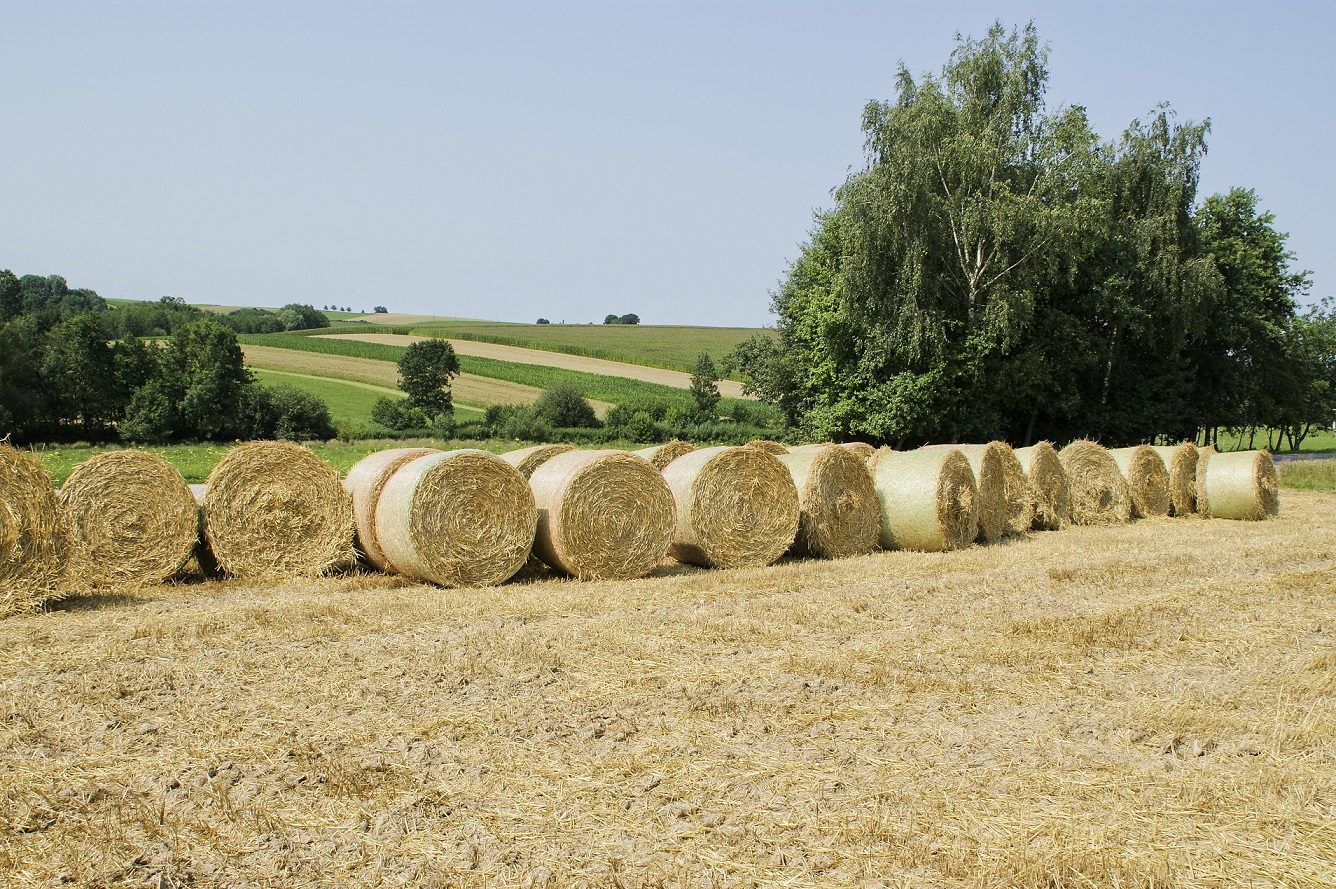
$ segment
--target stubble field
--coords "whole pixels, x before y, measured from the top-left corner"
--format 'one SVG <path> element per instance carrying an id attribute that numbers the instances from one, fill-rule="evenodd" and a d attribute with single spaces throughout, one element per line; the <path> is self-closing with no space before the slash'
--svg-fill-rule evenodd
<path id="1" fill-rule="evenodd" d="M 1280 518 L 1265 523 L 1156 519 L 1117 529 L 1074 529 L 952 554 L 883 553 L 837 562 L 795 561 L 756 571 L 708 572 L 664 565 L 657 576 L 630 583 L 522 582 L 481 590 L 440 590 L 367 574 L 275 586 L 197 582 L 70 601 L 51 613 L 0 622 L 0 883 L 17 886 L 574 886 L 1333 886 L 1336 875 L 1336 493 L 1285 491 Z"/>

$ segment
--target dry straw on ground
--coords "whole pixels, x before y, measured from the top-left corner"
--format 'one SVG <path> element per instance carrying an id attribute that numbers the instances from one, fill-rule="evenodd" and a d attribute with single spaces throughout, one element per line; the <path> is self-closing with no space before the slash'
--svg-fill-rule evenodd
<path id="1" fill-rule="evenodd" d="M 131 449 L 101 453 L 78 465 L 61 488 L 58 502 L 69 542 L 69 583 L 96 586 L 163 582 L 179 573 L 193 555 L 199 532 L 198 506 L 190 489 L 177 469 L 159 456 L 142 451 Z"/>
<path id="2" fill-rule="evenodd" d="M 1072 442 L 1058 453 L 1071 489 L 1073 523 L 1079 525 L 1123 524 L 1131 520 L 1131 499 L 1127 483 L 1113 458 L 1105 448 L 1092 441 L 1082 439 Z"/>
<path id="3" fill-rule="evenodd" d="M 375 522 L 379 499 L 386 484 L 396 471 L 411 461 L 441 451 L 433 448 L 393 448 L 369 454 L 349 469 L 342 484 L 352 498 L 356 527 L 358 549 L 369 564 L 380 570 L 394 573 L 395 569 L 389 562 L 376 536 Z"/>
<path id="4" fill-rule="evenodd" d="M 753 447 L 716 447 L 691 452 L 673 461 L 662 473 L 676 502 L 677 520 L 668 554 L 685 563 L 718 568 L 759 567 L 772 563 L 786 552 L 797 534 L 800 513 L 798 493 L 788 470 L 775 456 Z"/>
<path id="5" fill-rule="evenodd" d="M 640 456 L 623 451 L 603 450 L 595 451 L 574 451 L 554 457 L 538 468 L 529 479 L 540 514 L 534 552 L 549 567 L 583 579 L 632 579 L 648 573 L 667 553 L 675 522 L 674 498 L 661 473 Z"/>
<path id="6" fill-rule="evenodd" d="M 1144 445 L 1126 448 L 1114 449 L 1109 452 L 1117 464 L 1120 472 L 1127 483 L 1132 503 L 1132 518 L 1144 518 L 1168 515 L 1170 507 L 1170 476 L 1163 460 L 1153 447 Z"/>
<path id="7" fill-rule="evenodd" d="M 503 460 L 516 468 L 524 479 L 528 479 L 538 467 L 553 457 L 575 450 L 574 446 L 567 444 L 540 444 L 515 450 L 500 455 Z"/>
<path id="8" fill-rule="evenodd" d="M 880 523 L 876 492 L 864 461 L 852 452 L 838 446 L 831 445 L 812 452 L 776 455 L 789 471 L 798 490 L 801 513 L 798 531 L 792 549 L 795 554 L 831 558 L 839 558 L 871 552 L 877 547 L 880 534 Z"/>
<path id="9" fill-rule="evenodd" d="M 678 457 L 696 450 L 695 445 L 689 442 L 680 440 L 675 440 L 664 444 L 632 452 L 650 462 L 657 469 L 662 470 Z"/>
<path id="10" fill-rule="evenodd" d="M 1276 472 L 1271 454 L 1265 451 L 1219 452 L 1207 451 L 1201 454 L 1196 478 L 1198 510 L 1207 517 L 1242 520 L 1261 520 L 1277 515 L 1279 511 L 1279 499 Z"/>
<path id="11" fill-rule="evenodd" d="M 758 448 L 778 456 L 789 452 L 789 447 L 777 441 L 762 439 L 756 439 L 748 442 L 746 446 Z"/>
<path id="12" fill-rule="evenodd" d="M 354 542 L 355 526 L 351 499 L 341 485 L 336 472 L 308 449 L 290 442 L 253 442 L 233 448 L 210 473 L 202 507 L 205 541 L 219 570 L 238 578 L 320 575 L 354 563 L 356 556 Z"/>
<path id="13" fill-rule="evenodd" d="M 59 597 L 65 550 L 65 539 L 61 526 L 57 499 L 49 476 L 37 458 L 0 441 L 0 617 L 37 609 L 45 602 Z"/>
<path id="14" fill-rule="evenodd" d="M 1060 530 L 1070 522 L 1072 509 L 1070 485 L 1056 450 L 1050 442 L 1042 441 L 1035 445 L 1015 450 L 1015 454 L 1026 473 L 1034 513 L 1033 530 Z"/>
<path id="15" fill-rule="evenodd" d="M 879 450 L 873 471 L 874 482 L 880 511 L 880 544 L 883 548 L 933 552 L 958 549 L 968 546 L 976 538 L 978 526 L 977 486 L 969 461 L 957 448 L 926 448 L 912 451 Z"/>
<path id="16" fill-rule="evenodd" d="M 1154 448 L 1165 464 L 1169 478 L 1170 510 L 1169 514 L 1175 516 L 1187 516 L 1196 513 L 1196 471 L 1199 460 L 1199 450 L 1192 442 L 1185 442 L 1176 446 L 1158 446 Z"/>
<path id="17" fill-rule="evenodd" d="M 452 587 L 496 584 L 511 578 L 525 564 L 533 543 L 537 520 L 534 496 L 518 470 L 497 456 L 477 449 L 463 449 L 422 455 L 399 468 L 385 483 L 376 512 L 376 538 L 393 570 L 411 578 Z"/>

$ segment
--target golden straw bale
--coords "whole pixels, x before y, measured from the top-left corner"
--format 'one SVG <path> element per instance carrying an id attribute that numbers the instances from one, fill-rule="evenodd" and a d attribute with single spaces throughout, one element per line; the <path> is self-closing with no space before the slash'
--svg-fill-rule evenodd
<path id="1" fill-rule="evenodd" d="M 662 470 L 679 457 L 696 450 L 695 445 L 689 442 L 680 440 L 675 440 L 664 444 L 632 452 L 647 460 L 657 469 Z"/>
<path id="2" fill-rule="evenodd" d="M 867 460 L 875 454 L 877 449 L 871 444 L 864 442 L 855 441 L 841 444 L 840 446 L 855 453 L 860 459 Z"/>
<path id="3" fill-rule="evenodd" d="M 667 553 L 676 520 L 673 494 L 661 473 L 643 458 L 621 450 L 574 451 L 551 458 L 534 472 L 529 481 L 540 513 L 534 553 L 549 567 L 583 579 L 631 579 L 649 573 Z"/>
<path id="4" fill-rule="evenodd" d="M 1021 464 L 1010 447 L 1002 441 L 994 441 L 987 444 L 929 445 L 925 449 L 957 449 L 969 460 L 977 485 L 978 540 L 991 544 L 1006 537 L 1026 534 L 1033 522 L 1034 506 L 1030 492 L 1029 481 Z"/>
<path id="5" fill-rule="evenodd" d="M 66 542 L 61 523 L 57 498 L 49 476 L 37 458 L 0 441 L 0 617 L 39 609 L 43 603 L 60 597 Z"/>
<path id="6" fill-rule="evenodd" d="M 1202 492 L 1204 481 L 1203 474 L 1205 470 L 1206 463 L 1210 456 L 1219 453 L 1214 444 L 1203 447 L 1198 447 L 1198 460 L 1194 477 L 1194 488 L 1195 506 L 1197 515 L 1203 518 L 1211 518 L 1212 514 L 1205 500 L 1205 496 Z"/>
<path id="7" fill-rule="evenodd" d="M 775 455 L 789 470 L 799 494 L 800 518 L 799 527 L 792 549 L 796 554 L 832 558 L 838 558 L 871 552 L 877 548 L 880 534 L 880 521 L 875 488 L 865 462 L 852 452 L 834 444 L 811 452 Z"/>
<path id="8" fill-rule="evenodd" d="M 498 456 L 473 448 L 422 455 L 398 468 L 384 485 L 377 508 L 375 535 L 389 565 L 403 576 L 447 586 L 491 585 L 509 579 L 524 566 L 533 544 L 538 518 L 533 495 L 519 470 Z"/>
<path id="9" fill-rule="evenodd" d="M 163 458 L 143 451 L 130 449 L 100 453 L 78 465 L 61 488 L 59 500 L 63 523 L 69 543 L 69 571 L 72 579 L 92 585 L 159 583 L 179 574 L 193 554 L 199 535 L 198 505 L 180 472 Z"/>
<path id="10" fill-rule="evenodd" d="M 1163 460 L 1153 447 L 1146 445 L 1139 445 L 1134 447 L 1113 449 L 1109 452 L 1117 464 L 1120 472 L 1127 483 L 1132 501 L 1132 518 L 1145 518 L 1168 515 L 1170 507 L 1170 476 Z"/>
<path id="11" fill-rule="evenodd" d="M 1034 446 L 1018 449 L 1014 452 L 1026 473 L 1034 515 L 1032 528 L 1036 530 L 1060 530 L 1070 522 L 1072 509 L 1070 485 L 1056 450 L 1050 442 L 1042 441 Z"/>
<path id="12" fill-rule="evenodd" d="M 351 498 L 342 487 L 335 471 L 307 448 L 293 443 L 276 441 L 246 443 L 231 450 L 210 473 L 202 507 L 205 540 L 219 570 L 234 577 L 283 577 L 320 575 L 355 563 L 355 525 Z"/>
<path id="13" fill-rule="evenodd" d="M 879 505 L 881 526 L 880 543 L 883 548 L 935 552 L 967 547 L 977 536 L 977 488 L 973 472 L 966 457 L 954 448 L 895 451 L 885 447 L 879 451 L 875 462 L 874 483 Z"/>
<path id="14" fill-rule="evenodd" d="M 1165 464 L 1169 475 L 1170 515 L 1179 517 L 1191 515 L 1196 512 L 1196 471 L 1199 460 L 1199 451 L 1192 442 L 1185 442 L 1175 446 L 1158 446 L 1154 448 Z"/>
<path id="15" fill-rule="evenodd" d="M 553 457 L 575 450 L 574 446 L 567 444 L 541 444 L 519 449 L 517 449 L 500 455 L 503 460 L 516 468 L 524 479 L 529 479 L 534 470 Z"/>
<path id="16" fill-rule="evenodd" d="M 1059 457 L 1068 479 L 1071 490 L 1073 523 L 1079 525 L 1121 524 L 1130 521 L 1132 505 L 1128 486 L 1113 458 L 1105 448 L 1092 441 L 1082 439 L 1072 442 L 1059 452 Z"/>
<path id="17" fill-rule="evenodd" d="M 866 458 L 866 465 L 870 474 L 874 475 L 878 461 L 882 455 L 890 453 L 895 453 L 895 450 L 889 446 L 883 446 L 873 450 Z"/>
<path id="18" fill-rule="evenodd" d="M 1272 456 L 1267 450 L 1230 452 L 1207 451 L 1201 454 L 1197 476 L 1197 496 L 1198 510 L 1208 517 L 1242 520 L 1261 520 L 1277 515 L 1279 511 L 1279 499 L 1277 477 Z"/>
<path id="19" fill-rule="evenodd" d="M 778 456 L 789 452 L 788 446 L 775 441 L 762 439 L 756 439 L 748 442 L 746 446 L 758 448 Z"/>
<path id="20" fill-rule="evenodd" d="M 787 552 L 799 528 L 799 495 L 787 468 L 773 455 L 754 447 L 717 447 L 694 451 L 678 458 L 662 471 L 676 502 L 677 519 L 669 552 L 676 560 L 701 566 L 725 568 L 766 566 Z"/>
<path id="21" fill-rule="evenodd" d="M 386 483 L 399 468 L 420 457 L 442 452 L 434 448 L 395 448 L 375 452 L 366 456 L 350 469 L 343 480 L 343 486 L 352 498 L 356 528 L 357 547 L 368 563 L 379 570 L 395 573 L 395 569 L 388 561 L 375 533 L 375 520 L 379 499 Z"/>

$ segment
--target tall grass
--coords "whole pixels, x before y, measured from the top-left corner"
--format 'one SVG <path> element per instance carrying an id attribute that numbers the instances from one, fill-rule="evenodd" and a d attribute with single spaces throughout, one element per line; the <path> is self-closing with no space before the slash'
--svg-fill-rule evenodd
<path id="1" fill-rule="evenodd" d="M 1277 468 L 1278 480 L 1281 487 L 1285 488 L 1311 490 L 1336 490 L 1336 459 L 1324 459 L 1322 460 L 1299 460 L 1289 461 L 1279 464 Z"/>

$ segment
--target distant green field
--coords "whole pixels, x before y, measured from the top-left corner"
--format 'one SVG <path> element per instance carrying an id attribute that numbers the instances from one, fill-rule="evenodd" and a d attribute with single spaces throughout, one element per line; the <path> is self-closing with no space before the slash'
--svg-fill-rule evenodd
<path id="1" fill-rule="evenodd" d="M 1284 488 L 1312 490 L 1329 490 L 1336 489 L 1336 458 L 1332 459 L 1315 459 L 1290 461 L 1280 464 L 1277 469 L 1279 485 Z"/>
<path id="2" fill-rule="evenodd" d="M 1268 446 L 1266 431 L 1262 431 L 1250 439 L 1248 436 L 1235 436 L 1221 432 L 1217 446 L 1220 451 L 1251 448 L 1262 449 Z M 1312 433 L 1303 440 L 1299 448 L 1300 452 L 1336 452 L 1336 434 L 1325 428 Z M 1277 443 L 1276 452 L 1281 453 L 1288 451 L 1287 443 L 1277 444 L 1279 437 L 1275 436 L 1272 440 L 1273 445 Z"/>
<path id="3" fill-rule="evenodd" d="M 459 356 L 462 372 L 545 389 L 551 388 L 561 381 L 575 384 L 587 398 L 616 404 L 633 400 L 653 400 L 668 403 L 690 404 L 691 396 L 687 390 L 641 381 L 470 356 Z M 329 339 L 292 334 L 272 334 L 268 335 L 239 335 L 241 343 L 393 362 L 397 362 L 405 351 L 405 347 L 338 339 Z"/>
<path id="4" fill-rule="evenodd" d="M 395 389 L 378 387 L 325 377 L 276 371 L 252 367 L 251 371 L 260 382 L 267 386 L 287 384 L 324 398 L 336 426 L 349 425 L 377 427 L 370 415 L 373 405 L 381 397 L 403 398 L 403 393 Z M 483 411 L 462 405 L 455 405 L 456 422 L 481 419 Z"/>

